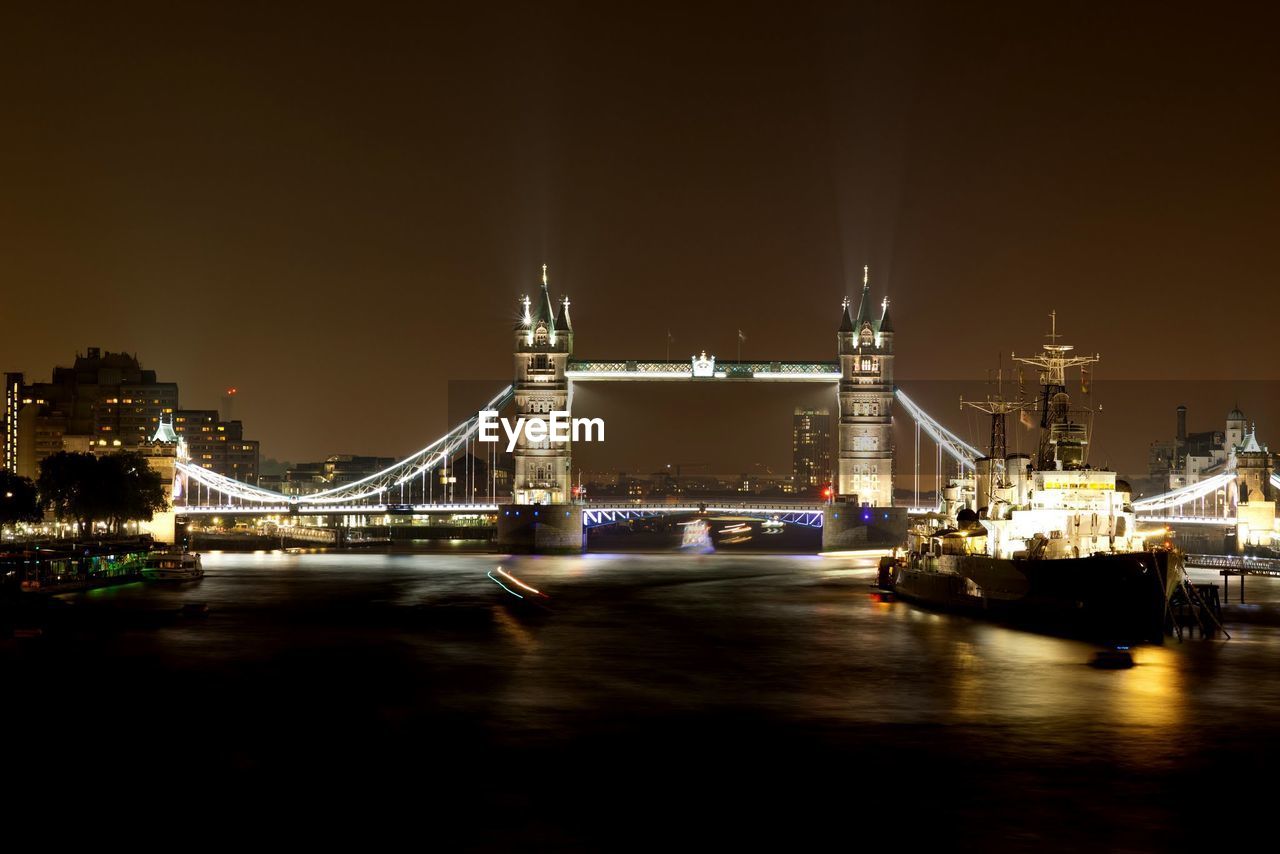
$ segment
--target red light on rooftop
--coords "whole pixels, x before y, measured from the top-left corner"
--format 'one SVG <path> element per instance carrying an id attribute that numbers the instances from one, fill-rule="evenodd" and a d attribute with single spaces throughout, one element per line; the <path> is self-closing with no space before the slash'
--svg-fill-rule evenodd
<path id="1" fill-rule="evenodd" d="M 237 388 L 233 387 L 226 389 L 227 396 L 234 396 L 237 392 Z"/>

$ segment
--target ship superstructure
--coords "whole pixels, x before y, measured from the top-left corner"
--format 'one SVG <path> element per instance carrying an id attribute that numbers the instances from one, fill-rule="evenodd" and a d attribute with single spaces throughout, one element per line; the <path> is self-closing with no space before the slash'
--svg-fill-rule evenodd
<path id="1" fill-rule="evenodd" d="M 1074 406 L 1068 393 L 1067 372 L 1080 369 L 1082 386 L 1098 356 L 1076 354 L 1072 345 L 1060 343 L 1053 314 L 1052 329 L 1040 354 L 1013 359 L 1039 372 L 1039 394 L 1033 399 L 1005 399 L 1002 387 L 984 401 L 961 401 L 992 418 L 988 456 L 978 461 L 972 477 L 953 479 L 943 491 L 941 509 L 910 531 L 907 557 L 895 570 L 895 588 L 903 595 L 932 605 L 979 610 L 1056 631 L 1149 639 L 1162 636 L 1164 604 L 1173 579 L 1168 571 L 1170 552 L 1147 549 L 1131 504 L 1130 487 L 1112 471 L 1089 466 L 1089 409 Z M 1038 411 L 1040 432 L 1034 455 L 1008 452 L 1005 419 L 1011 413 Z"/>

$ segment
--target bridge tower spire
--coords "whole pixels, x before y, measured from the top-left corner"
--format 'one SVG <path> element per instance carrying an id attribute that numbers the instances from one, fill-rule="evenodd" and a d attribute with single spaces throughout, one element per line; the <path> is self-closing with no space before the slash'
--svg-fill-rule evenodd
<path id="1" fill-rule="evenodd" d="M 572 351 L 573 332 L 568 313 L 568 298 L 564 298 L 559 318 L 555 314 L 548 288 L 547 266 L 543 264 L 540 290 L 531 307 L 527 297 L 522 300 L 523 311 L 514 333 L 514 397 L 516 418 L 539 418 L 549 422 L 553 412 L 569 413 L 569 390 L 565 370 Z M 552 442 L 548 439 L 532 441 L 521 431 L 514 452 L 513 502 L 520 505 L 540 505 L 569 503 L 571 492 L 571 452 L 569 442 Z"/>
<path id="2" fill-rule="evenodd" d="M 871 308 L 869 268 L 864 267 L 863 289 L 856 319 L 851 316 L 847 297 L 837 338 L 838 352 L 842 375 L 838 392 L 839 414 L 839 443 L 835 481 L 836 495 L 876 507 L 892 507 L 893 496 L 894 453 L 892 429 L 894 338 L 894 327 L 889 316 L 887 296 L 883 302 L 880 318 L 875 318 Z"/>

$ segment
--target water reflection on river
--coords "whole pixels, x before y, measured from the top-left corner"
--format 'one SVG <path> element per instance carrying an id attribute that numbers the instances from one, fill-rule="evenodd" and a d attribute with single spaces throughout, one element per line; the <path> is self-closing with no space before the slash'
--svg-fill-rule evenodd
<path id="1" fill-rule="evenodd" d="M 869 598 L 872 560 L 845 557 L 593 555 L 502 559 L 507 570 L 551 595 L 549 614 L 524 608 L 485 576 L 500 560 L 484 555 L 207 554 L 205 579 L 187 586 L 132 585 L 73 597 L 74 620 L 39 643 L 9 643 L 2 655 L 12 685 L 27 699 L 20 720 L 88 720 L 112 738 L 49 740 L 20 756 L 29 765 L 171 773 L 177 763 L 216 792 L 261 786 L 313 798 L 371 796 L 381 803 L 410 802 L 435 832 L 465 831 L 473 846 L 621 847 L 775 837 L 789 844 L 917 833 L 966 847 L 1068 849 L 1107 840 L 1115 848 L 1166 848 L 1186 843 L 1216 817 L 1217 789 L 1270 760 L 1280 701 L 1280 628 L 1258 622 L 1233 626 L 1234 639 L 1140 648 L 1131 671 L 1107 672 L 1085 667 L 1094 648 Z M 172 618 L 185 602 L 208 603 L 207 619 Z M 1250 583 L 1255 601 L 1280 599 L 1269 582 Z"/>

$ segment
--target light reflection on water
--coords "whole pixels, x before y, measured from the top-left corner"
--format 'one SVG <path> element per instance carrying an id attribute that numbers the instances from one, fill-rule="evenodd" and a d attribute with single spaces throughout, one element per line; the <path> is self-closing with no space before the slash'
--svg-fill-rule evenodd
<path id="1" fill-rule="evenodd" d="M 507 557 L 481 555 L 213 554 L 205 556 L 206 577 L 198 583 L 174 586 L 136 585 L 98 590 L 80 596 L 82 608 L 174 609 L 186 600 L 206 602 L 212 617 L 198 626 L 160 627 L 160 637 L 202 638 L 212 655 L 225 654 L 215 641 L 252 633 L 269 648 L 307 645 L 327 620 L 346 633 L 405 635 L 397 612 L 471 612 L 476 629 L 472 655 L 490 667 L 534 670 L 523 705 L 562 707 L 575 690 L 602 697 L 610 690 L 681 688 L 668 702 L 768 703 L 792 715 L 868 721 L 1017 722 L 1060 717 L 1120 726 L 1168 726 L 1186 722 L 1199 708 L 1186 674 L 1207 669 L 1206 677 L 1277 646 L 1280 636 L 1272 625 L 1233 626 L 1235 641 L 1196 641 L 1135 649 L 1136 668 L 1110 673 L 1084 667 L 1095 647 L 1077 641 L 1041 636 L 918 609 L 904 603 L 877 603 L 868 594 L 876 559 L 755 556 L 614 555 Z M 552 614 L 531 617 L 484 575 L 498 564 L 551 594 Z M 1275 583 L 1250 580 L 1255 602 L 1270 598 Z M 352 614 L 374 615 L 391 620 L 346 626 Z M 1250 702 L 1241 696 L 1220 696 L 1221 702 Z M 432 647 L 430 631 L 414 641 Z"/>
<path id="2" fill-rule="evenodd" d="M 1173 787 L 1184 769 L 1248 754 L 1252 735 L 1269 738 L 1280 695 L 1280 628 L 1267 618 L 1230 626 L 1235 639 L 1138 647 L 1131 671 L 1101 671 L 1086 666 L 1096 647 L 871 599 L 875 558 L 685 555 L 493 556 L 488 555 L 206 554 L 204 580 L 184 585 L 130 585 L 69 597 L 94 631 L 95 674 L 109 670 L 135 680 L 139 706 L 165 705 L 220 721 L 237 762 L 306 764 L 312 756 L 299 720 L 331 739 L 355 722 L 393 743 L 392 753 L 469 751 L 497 743 L 512 751 L 552 744 L 561 764 L 589 767 L 603 780 L 623 771 L 592 766 L 600 755 L 621 752 L 635 765 L 705 753 L 727 769 L 744 741 L 780 760 L 868 767 L 890 777 L 909 767 L 951 776 L 951 791 L 972 785 L 981 803 L 1030 799 L 1024 819 L 991 809 L 1032 835 L 1039 798 L 1065 798 L 1063 778 L 1114 789 L 1113 769 L 1168 769 Z M 1171 819 L 1162 790 L 1122 790 L 1128 813 L 1110 818 L 1121 835 L 1137 812 L 1149 826 Z M 528 610 L 485 577 L 497 564 L 550 595 L 550 613 Z M 1280 602 L 1278 582 L 1250 579 L 1249 596 L 1263 618 Z M 184 602 L 207 602 L 210 616 L 200 621 L 151 618 L 176 611 Z M 50 657 L 83 655 L 87 647 L 53 646 Z M 270 712 L 242 725 L 245 703 Z M 350 763 L 365 762 L 366 748 L 352 742 Z M 437 731 L 450 734 L 447 746 L 425 747 Z M 729 792 L 738 783 L 732 774 L 717 782 Z M 977 767 L 990 776 L 966 782 Z"/>

